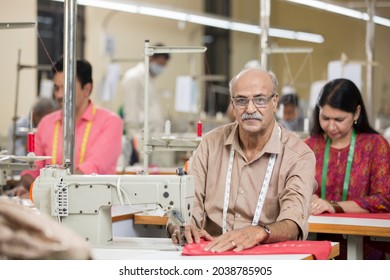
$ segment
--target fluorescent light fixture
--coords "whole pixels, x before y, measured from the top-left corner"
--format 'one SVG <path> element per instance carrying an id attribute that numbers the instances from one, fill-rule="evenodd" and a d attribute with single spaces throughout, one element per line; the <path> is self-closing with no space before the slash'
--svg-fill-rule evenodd
<path id="1" fill-rule="evenodd" d="M 281 47 L 273 47 L 271 48 L 266 48 L 265 51 L 268 54 L 278 54 L 295 53 L 311 53 L 313 52 L 313 48 L 305 48 Z"/>
<path id="2" fill-rule="evenodd" d="M 158 8 L 146 7 L 141 6 L 140 8 L 139 6 L 139 13 L 145 15 L 160 17 L 161 17 L 163 13 L 164 18 L 176 20 L 181 21 L 186 21 L 187 17 L 187 14 L 182 12 L 178 12 L 170 10 L 162 10 Z"/>
<path id="3" fill-rule="evenodd" d="M 261 33 L 261 29 L 259 26 L 255 25 L 248 24 L 246 23 L 232 22 L 230 26 L 230 29 L 236 31 L 251 33 L 255 34 L 259 34 Z"/>
<path id="4" fill-rule="evenodd" d="M 78 0 L 76 4 L 87 6 L 140 14 L 170 19 L 213 27 L 260 35 L 262 29 L 256 25 L 245 23 L 232 21 L 228 18 L 219 17 L 208 14 L 193 13 L 176 10 L 166 7 L 148 5 L 140 2 L 120 0 Z M 269 28 L 269 35 L 272 37 L 304 41 L 315 43 L 323 43 L 324 39 L 322 35 L 317 34 L 286 30 L 273 28 Z M 52 0 L 55 1 L 63 2 L 63 0 Z"/>
<path id="5" fill-rule="evenodd" d="M 374 16 L 373 19 L 374 22 L 380 25 L 381 25 L 385 26 L 390 27 L 390 19 L 385 18 L 377 16 Z"/>
<path id="6" fill-rule="evenodd" d="M 188 17 L 188 22 L 214 27 L 224 29 L 230 29 L 230 22 L 227 20 L 226 20 L 215 18 L 208 16 L 204 16 L 193 14 L 189 14 Z"/>
<path id="7" fill-rule="evenodd" d="M 269 32 L 269 36 L 271 36 L 288 39 L 293 39 L 306 41 L 315 42 L 323 42 L 323 37 L 320 35 L 318 35 L 310 33 L 301 32 L 297 31 L 293 31 L 281 29 L 270 28 L 268 34 Z"/>
<path id="8" fill-rule="evenodd" d="M 90 0 L 77 0 L 77 4 L 85 6 L 92 6 L 94 7 L 107 9 L 120 11 L 132 13 L 138 13 L 138 6 L 127 3 L 123 1 L 110 1 Z M 64 2 L 64 0 L 53 0 L 59 2 Z"/>
<path id="9" fill-rule="evenodd" d="M 312 0 L 286 0 L 286 1 L 307 6 L 338 14 L 350 17 L 367 21 L 369 20 L 369 16 L 367 13 L 358 11 L 357 10 L 346 8 L 338 5 L 322 2 L 324 1 Z M 377 16 L 374 16 L 373 19 L 374 23 L 388 27 L 390 27 L 390 19 L 385 18 Z"/>

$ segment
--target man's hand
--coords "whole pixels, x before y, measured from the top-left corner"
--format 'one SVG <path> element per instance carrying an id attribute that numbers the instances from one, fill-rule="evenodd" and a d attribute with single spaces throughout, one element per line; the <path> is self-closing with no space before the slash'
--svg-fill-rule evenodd
<path id="1" fill-rule="evenodd" d="M 30 208 L 21 205 L 17 203 L 17 199 L 12 199 L 5 197 L 0 197 L 0 259 L 91 259 L 91 253 L 89 244 L 84 240 L 67 228 L 58 224 L 50 217 L 46 215 L 37 213 Z"/>
<path id="2" fill-rule="evenodd" d="M 21 186 L 17 186 L 11 189 L 12 190 L 7 191 L 6 195 L 11 197 L 16 196 L 23 198 L 27 198 L 29 197 L 29 193 L 25 187 Z"/>
<path id="3" fill-rule="evenodd" d="M 28 199 L 29 197 L 29 191 L 31 186 L 35 179 L 30 174 L 27 174 L 23 175 L 17 185 L 12 189 L 7 192 L 7 196 L 19 196 L 17 197 Z"/>
<path id="4" fill-rule="evenodd" d="M 236 230 L 229 231 L 222 235 L 215 238 L 205 247 L 205 251 L 216 252 L 218 253 L 230 250 L 232 249 L 237 252 L 242 250 L 251 248 L 259 244 L 263 240 L 268 237 L 263 230 L 258 226 L 249 226 L 247 227 Z"/>
<path id="5" fill-rule="evenodd" d="M 171 238 L 174 244 L 181 244 L 183 240 L 184 241 L 188 243 L 199 243 L 201 238 L 202 238 L 209 241 L 213 239 L 213 238 L 207 231 L 203 230 L 200 229 L 193 225 L 188 225 L 190 226 L 181 227 L 177 226 L 173 228 L 171 235 Z"/>

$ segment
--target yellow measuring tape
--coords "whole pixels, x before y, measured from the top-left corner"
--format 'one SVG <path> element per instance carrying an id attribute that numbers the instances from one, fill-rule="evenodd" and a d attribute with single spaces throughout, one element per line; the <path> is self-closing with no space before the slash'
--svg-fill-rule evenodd
<path id="1" fill-rule="evenodd" d="M 81 165 L 84 161 L 86 150 L 86 148 L 89 136 L 91 129 L 93 119 L 96 113 L 96 108 L 94 105 L 92 111 L 93 118 L 87 122 L 82 141 L 81 146 L 80 157 L 79 162 Z M 59 119 L 56 123 L 54 131 L 53 141 L 52 150 L 52 165 L 56 165 L 57 163 L 57 151 L 58 145 L 59 131 L 61 123 Z"/>

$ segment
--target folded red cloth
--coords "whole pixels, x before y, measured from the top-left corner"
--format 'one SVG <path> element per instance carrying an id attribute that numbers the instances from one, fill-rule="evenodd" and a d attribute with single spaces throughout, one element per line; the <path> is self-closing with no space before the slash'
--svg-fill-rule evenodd
<path id="1" fill-rule="evenodd" d="M 350 218 L 377 219 L 390 219 L 390 213 L 338 213 L 336 214 L 324 213 L 317 216 L 328 216 L 335 217 Z"/>
<path id="2" fill-rule="evenodd" d="M 331 242 L 327 241 L 287 241 L 268 244 L 259 245 L 252 248 L 248 249 L 238 252 L 231 250 L 220 253 L 213 253 L 202 249 L 210 242 L 202 240 L 200 243 L 194 243 L 185 245 L 182 251 L 182 255 L 198 256 L 201 255 L 256 255 L 279 254 L 312 254 L 316 260 L 327 260 L 331 251 Z"/>

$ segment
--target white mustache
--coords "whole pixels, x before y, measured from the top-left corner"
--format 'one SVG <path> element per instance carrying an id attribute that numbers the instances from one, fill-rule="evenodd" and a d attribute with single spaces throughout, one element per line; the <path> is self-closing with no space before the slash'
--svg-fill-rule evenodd
<path id="1" fill-rule="evenodd" d="M 263 117 L 261 116 L 259 112 L 256 112 L 252 114 L 244 113 L 241 117 L 242 120 L 253 119 L 255 119 L 261 121 L 263 120 Z"/>

